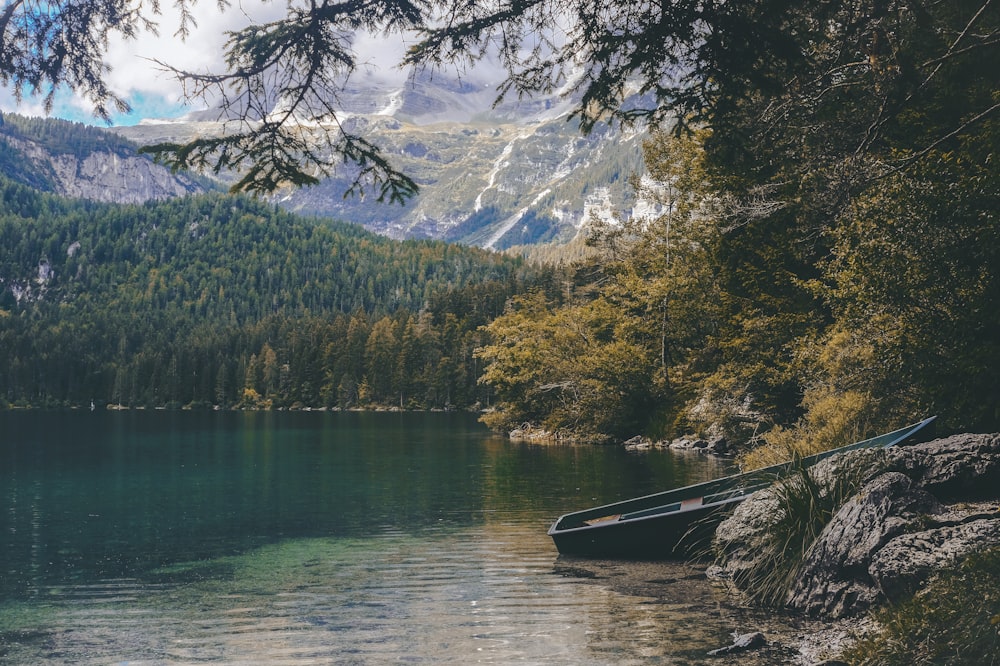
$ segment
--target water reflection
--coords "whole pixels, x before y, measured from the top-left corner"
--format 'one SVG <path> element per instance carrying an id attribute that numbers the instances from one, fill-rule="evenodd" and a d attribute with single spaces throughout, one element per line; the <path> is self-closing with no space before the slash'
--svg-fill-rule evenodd
<path id="1" fill-rule="evenodd" d="M 515 445 L 484 431 L 471 415 L 345 414 L 86 414 L 0 414 L 0 502 L 0 661 L 13 664 L 106 663 L 382 663 L 388 661 L 578 664 L 701 663 L 707 650 L 727 643 L 734 620 L 698 571 L 676 564 L 574 562 L 559 557 L 545 531 L 557 514 L 722 474 L 711 460 L 658 454 L 636 456 L 617 449 Z"/>
<path id="2" fill-rule="evenodd" d="M 239 556 L 177 564 L 151 572 L 146 579 L 120 579 L 44 590 L 46 605 L 12 604 L 4 608 L 3 634 L 10 663 L 67 662 L 89 664 L 120 662 L 179 663 L 196 662 L 292 664 L 329 663 L 383 663 L 388 661 L 576 664 L 683 663 L 702 658 L 707 650 L 725 643 L 732 625 L 720 616 L 709 587 L 690 568 L 675 564 L 564 562 L 551 552 L 538 552 L 535 536 L 523 526 L 512 525 L 503 536 L 485 528 L 452 530 L 416 536 L 389 532 L 370 539 L 304 539 L 273 544 Z M 679 593 L 659 594 L 690 577 L 698 583 Z M 704 621 L 715 608 L 716 622 Z"/>

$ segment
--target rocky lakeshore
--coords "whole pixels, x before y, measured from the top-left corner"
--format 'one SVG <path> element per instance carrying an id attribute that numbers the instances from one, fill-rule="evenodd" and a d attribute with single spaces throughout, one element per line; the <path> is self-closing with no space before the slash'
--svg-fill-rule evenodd
<path id="1" fill-rule="evenodd" d="M 833 659 L 857 637 L 879 629 L 870 612 L 919 598 L 936 578 L 974 555 L 1000 549 L 1000 434 L 961 434 L 916 445 L 845 453 L 819 463 L 808 471 L 810 483 L 829 494 L 843 478 L 854 476 L 852 491 L 834 504 L 817 533 L 798 548 L 785 537 L 774 538 L 785 529 L 790 509 L 780 485 L 752 496 L 719 525 L 713 544 L 719 562 L 708 570 L 709 577 L 723 582 L 738 596 L 753 597 L 760 584 L 781 560 L 790 562 L 787 572 L 770 601 L 783 614 L 792 614 L 794 621 L 761 619 L 760 637 L 752 627 L 718 652 L 719 657 L 739 653 L 743 663 L 781 663 L 814 664 Z M 984 625 L 996 624 L 997 616 L 981 618 Z"/>

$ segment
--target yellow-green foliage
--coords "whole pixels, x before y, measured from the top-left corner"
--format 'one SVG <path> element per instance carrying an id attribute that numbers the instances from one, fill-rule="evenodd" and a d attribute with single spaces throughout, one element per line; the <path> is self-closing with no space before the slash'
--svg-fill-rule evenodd
<path id="1" fill-rule="evenodd" d="M 542 244 L 524 245 L 513 246 L 503 251 L 505 255 L 522 258 L 528 262 L 537 265 L 569 265 L 577 262 L 581 262 L 599 256 L 599 251 L 587 244 L 585 234 L 579 234 L 568 242 L 564 243 L 554 242 Z"/>
<path id="2" fill-rule="evenodd" d="M 765 436 L 765 443 L 741 456 L 739 462 L 744 470 L 756 469 L 804 457 L 863 439 L 867 430 L 868 419 L 866 415 L 872 402 L 868 396 L 854 391 L 839 392 L 826 388 L 807 391 L 803 404 L 806 409 L 806 415 L 792 428 L 776 427 Z"/>
<path id="3" fill-rule="evenodd" d="M 492 428 L 509 429 L 527 422 L 549 431 L 585 435 L 599 434 L 618 436 L 641 431 L 652 401 L 652 384 L 647 374 L 651 364 L 646 350 L 636 342 L 635 321 L 606 299 L 599 298 L 584 304 L 553 307 L 541 292 L 513 299 L 506 313 L 486 327 L 492 342 L 478 349 L 476 355 L 487 362 L 481 380 L 496 391 L 496 411 L 484 416 L 483 421 Z"/>

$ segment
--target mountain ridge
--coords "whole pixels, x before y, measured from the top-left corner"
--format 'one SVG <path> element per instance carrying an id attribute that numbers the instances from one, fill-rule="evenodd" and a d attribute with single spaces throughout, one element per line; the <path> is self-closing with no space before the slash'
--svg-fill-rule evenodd
<path id="1" fill-rule="evenodd" d="M 600 124 L 585 136 L 570 115 L 574 102 L 558 94 L 530 100 L 498 100 L 493 84 L 439 75 L 415 77 L 402 85 L 368 80 L 347 86 L 338 102 L 338 120 L 347 131 L 360 133 L 381 147 L 393 166 L 416 180 L 421 192 L 405 205 L 386 205 L 358 197 L 343 197 L 354 175 L 347 167 L 314 187 L 285 189 L 273 194 L 272 200 L 288 210 L 351 221 L 391 238 L 435 238 L 496 249 L 528 244 L 570 241 L 585 224 L 596 193 L 604 208 L 602 215 L 629 214 L 635 202 L 628 178 L 644 172 L 641 145 L 644 133 Z M 114 130 L 139 144 L 189 140 L 196 136 L 221 131 L 222 124 L 216 111 L 195 111 L 178 120 L 150 121 Z"/>
<path id="2" fill-rule="evenodd" d="M 193 174 L 176 174 L 138 153 L 136 145 L 113 132 L 72 122 L 55 119 L 28 118 L 14 114 L 4 114 L 0 123 L 0 172 L 15 181 L 47 193 L 107 203 L 130 204 L 172 198 L 205 191 L 213 186 L 206 180 Z"/>
<path id="3" fill-rule="evenodd" d="M 557 94 L 545 98 L 496 102 L 496 88 L 484 81 L 424 75 L 403 84 L 363 80 L 344 89 L 337 121 L 349 132 L 361 134 L 380 147 L 393 166 L 417 181 L 421 191 L 404 205 L 382 204 L 361 196 L 344 197 L 355 175 L 347 165 L 314 187 L 280 189 L 267 198 L 288 211 L 352 222 L 393 239 L 438 239 L 497 250 L 546 243 L 564 244 L 575 238 L 594 212 L 606 219 L 614 215 L 629 216 L 636 203 L 629 178 L 643 173 L 642 132 L 599 124 L 587 135 L 571 117 L 572 101 Z M 177 173 L 137 152 L 137 146 L 183 141 L 224 131 L 216 111 L 201 109 L 176 119 L 147 119 L 135 126 L 99 128 L 52 119 L 31 119 L 9 114 L 0 129 L 0 170 L 14 180 L 50 193 L 112 203 L 140 203 L 221 188 L 235 180 L 235 174 L 218 174 L 219 182 L 192 173 Z"/>

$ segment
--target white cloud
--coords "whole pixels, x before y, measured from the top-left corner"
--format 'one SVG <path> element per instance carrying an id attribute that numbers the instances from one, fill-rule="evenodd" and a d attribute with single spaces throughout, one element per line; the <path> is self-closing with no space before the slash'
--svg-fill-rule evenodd
<path id="1" fill-rule="evenodd" d="M 403 58 L 407 47 L 400 35 L 373 35 L 366 32 L 355 35 L 353 46 L 356 53 L 356 60 L 359 66 L 358 70 L 360 74 L 388 84 L 402 84 L 407 79 L 407 73 L 398 67 Z"/>
<path id="2" fill-rule="evenodd" d="M 115 117 L 116 123 L 127 124 L 149 117 L 175 117 L 189 110 L 197 110 L 199 103 L 185 109 L 183 89 L 175 77 L 155 63 L 160 61 L 183 70 L 199 72 L 220 71 L 224 69 L 224 46 L 227 39 L 226 32 L 279 19 L 287 13 L 287 3 L 279 0 L 232 0 L 229 8 L 219 11 L 216 0 L 200 0 L 191 8 L 196 24 L 185 40 L 176 35 L 181 15 L 171 0 L 161 2 L 162 14 L 156 17 L 159 35 L 142 32 L 133 40 L 114 35 L 110 42 L 104 59 L 112 69 L 106 80 L 115 93 L 130 102 L 134 110 L 128 117 Z M 398 68 L 409 44 L 416 40 L 414 35 L 358 33 L 353 41 L 359 65 L 355 79 L 373 81 L 384 86 L 403 87 L 410 73 Z M 95 122 L 90 104 L 86 100 L 67 91 L 57 93 L 54 115 L 71 119 Z M 500 79 L 494 63 L 480 63 L 473 70 L 461 72 L 462 78 L 471 83 L 494 83 Z M 17 112 L 31 115 L 43 115 L 40 99 L 30 97 L 16 107 Z M 0 90 L 0 109 L 15 109 L 13 98 L 9 91 Z M 447 77 L 456 73 L 447 70 L 441 73 Z"/>
<path id="3" fill-rule="evenodd" d="M 44 115 L 44 111 L 41 100 L 29 98 L 22 101 L 19 106 L 16 101 L 13 94 L 7 88 L 0 88 L 0 112 L 16 111 L 22 115 L 33 116 L 39 116 Z"/>
<path id="4" fill-rule="evenodd" d="M 156 96 L 162 98 L 168 106 L 179 103 L 183 97 L 183 91 L 178 81 L 155 63 L 161 61 L 182 70 L 201 72 L 222 70 L 224 62 L 224 47 L 227 31 L 238 30 L 252 23 L 263 23 L 279 17 L 285 13 L 285 4 L 261 0 L 243 0 L 220 12 L 214 0 L 202 0 L 192 7 L 196 24 L 185 40 L 176 34 L 180 24 L 180 14 L 174 6 L 163 3 L 163 14 L 157 18 L 159 34 L 141 33 L 137 39 L 130 40 L 118 37 L 109 44 L 105 59 L 112 69 L 107 81 L 114 91 L 128 100 L 136 96 Z"/>
<path id="5" fill-rule="evenodd" d="M 200 0 L 191 8 L 196 23 L 187 39 L 182 39 L 176 33 L 180 25 L 180 14 L 172 1 L 161 2 L 162 15 L 151 16 L 158 25 L 158 34 L 141 32 L 132 40 L 115 34 L 110 37 L 104 60 L 112 68 L 106 79 L 111 90 L 131 103 L 137 111 L 130 117 L 115 119 L 133 123 L 145 115 L 176 114 L 183 99 L 183 89 L 174 77 L 156 64 L 157 60 L 191 71 L 219 71 L 223 66 L 226 31 L 240 29 L 252 23 L 262 23 L 282 16 L 286 10 L 286 3 L 263 0 L 234 0 L 229 8 L 220 11 L 215 0 Z M 57 91 L 53 115 L 70 119 L 96 122 L 89 101 L 64 89 Z M 44 115 L 41 98 L 27 96 L 17 105 L 10 90 L 0 89 L 0 108 L 28 115 Z"/>
<path id="6" fill-rule="evenodd" d="M 179 69 L 197 72 L 220 71 L 224 68 L 224 46 L 227 39 L 226 32 L 242 29 L 248 25 L 265 23 L 282 18 L 287 12 L 287 3 L 264 0 L 241 0 L 220 13 L 214 0 L 200 0 L 193 9 L 197 25 L 185 41 L 174 34 L 180 23 L 179 11 L 163 2 L 163 15 L 158 18 L 160 36 L 143 34 L 136 40 L 117 39 L 109 45 L 106 60 L 113 70 L 107 79 L 113 90 L 126 99 L 155 96 L 163 99 L 165 109 L 174 108 L 183 101 L 183 89 L 176 79 L 157 65 L 155 61 L 163 62 Z M 358 75 L 389 85 L 403 85 L 408 75 L 398 67 L 407 47 L 400 35 L 375 35 L 360 33 L 353 39 L 359 65 Z"/>

